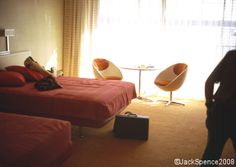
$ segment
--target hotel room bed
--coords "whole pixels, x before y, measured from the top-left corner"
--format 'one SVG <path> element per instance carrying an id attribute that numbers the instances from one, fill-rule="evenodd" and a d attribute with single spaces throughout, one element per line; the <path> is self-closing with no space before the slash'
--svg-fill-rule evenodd
<path id="1" fill-rule="evenodd" d="M 71 141 L 71 126 L 69 122 L 60 120 L 29 116 L 14 114 L 4 113 L 0 113 L 0 129 L 1 133 L 0 138 L 0 166 L 3 167 L 57 167 L 70 155 L 72 142 Z"/>
<path id="2" fill-rule="evenodd" d="M 47 91 L 39 91 L 34 88 L 34 82 L 25 85 L 21 87 L 0 87 L 0 111 L 17 113 L 22 114 L 40 116 L 65 120 L 69 121 L 75 125 L 91 127 L 97 128 L 101 127 L 118 113 L 123 110 L 126 106 L 130 104 L 131 100 L 136 97 L 135 87 L 133 83 L 113 80 L 101 80 L 73 77 L 58 77 L 57 80 L 64 88 Z"/>

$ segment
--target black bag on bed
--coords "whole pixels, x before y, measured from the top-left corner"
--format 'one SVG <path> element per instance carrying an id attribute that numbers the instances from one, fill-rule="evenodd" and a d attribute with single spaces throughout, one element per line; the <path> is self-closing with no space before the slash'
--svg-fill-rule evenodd
<path id="1" fill-rule="evenodd" d="M 146 140 L 148 139 L 149 123 L 149 117 L 147 116 L 143 116 L 134 114 L 130 112 L 126 112 L 125 115 L 116 115 L 113 130 L 115 134 L 115 137 L 125 138 L 136 139 Z"/>

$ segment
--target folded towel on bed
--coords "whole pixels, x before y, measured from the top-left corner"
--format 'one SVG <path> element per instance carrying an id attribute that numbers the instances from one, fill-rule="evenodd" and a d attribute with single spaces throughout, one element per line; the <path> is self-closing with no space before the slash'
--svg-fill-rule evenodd
<path id="1" fill-rule="evenodd" d="M 42 74 L 42 75 L 46 77 L 47 76 L 53 76 L 53 74 L 48 71 L 36 61 L 31 57 L 29 56 L 24 62 L 25 67 L 29 68 L 29 69 L 37 71 Z"/>

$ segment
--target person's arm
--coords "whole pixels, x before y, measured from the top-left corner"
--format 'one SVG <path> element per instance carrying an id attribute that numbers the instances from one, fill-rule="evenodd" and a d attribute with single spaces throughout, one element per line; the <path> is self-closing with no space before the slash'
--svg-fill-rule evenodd
<path id="1" fill-rule="evenodd" d="M 213 101 L 213 97 L 214 85 L 216 82 L 216 81 L 213 74 L 211 74 L 206 81 L 205 86 L 205 95 L 206 103 L 205 103 L 208 108 L 212 103 Z"/>
<path id="2" fill-rule="evenodd" d="M 215 68 L 208 78 L 207 79 L 205 83 L 205 97 L 206 103 L 205 103 L 207 107 L 210 107 L 211 105 L 214 101 L 214 93 L 213 95 L 214 91 L 214 84 L 220 82 L 221 82 L 221 78 L 222 72 L 224 68 L 224 67 L 226 64 L 227 58 L 230 53 L 229 51 L 226 55 Z"/>

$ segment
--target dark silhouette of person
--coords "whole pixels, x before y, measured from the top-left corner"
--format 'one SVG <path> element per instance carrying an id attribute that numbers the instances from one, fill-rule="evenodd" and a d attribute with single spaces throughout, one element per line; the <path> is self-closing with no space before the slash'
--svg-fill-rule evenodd
<path id="1" fill-rule="evenodd" d="M 205 150 L 203 154 L 202 160 L 218 160 L 220 158 L 225 144 L 228 139 L 232 139 L 234 149 L 236 153 L 236 50 L 229 50 L 226 54 L 207 79 L 205 85 L 205 94 L 207 111 L 206 126 L 208 130 L 208 139 L 207 144 Z M 214 84 L 219 82 L 219 87 L 214 94 Z M 204 166 L 218 166 L 215 164 L 205 164 Z"/>

